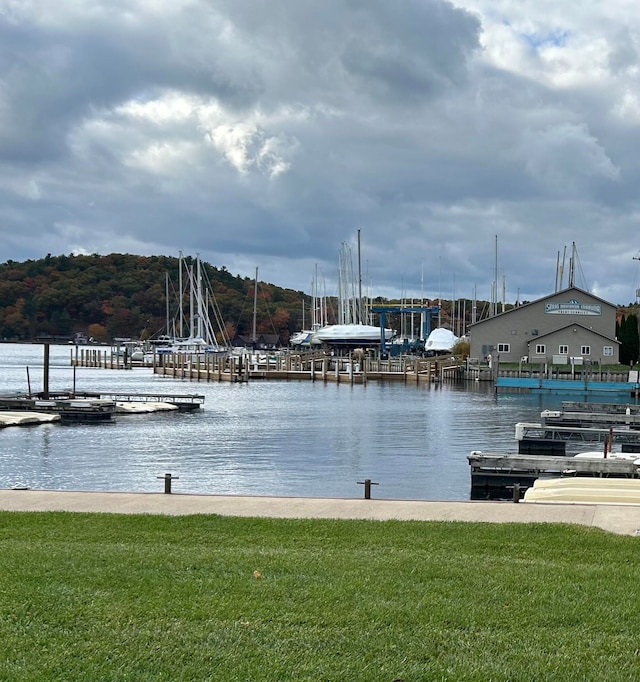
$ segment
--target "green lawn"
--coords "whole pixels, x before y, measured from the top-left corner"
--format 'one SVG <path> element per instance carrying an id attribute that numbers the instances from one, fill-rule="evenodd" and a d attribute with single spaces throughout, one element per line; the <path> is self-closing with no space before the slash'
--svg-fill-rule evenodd
<path id="1" fill-rule="evenodd" d="M 94 680 L 347 681 L 380 682 L 438 680 L 518 681 L 547 680 L 636 680 L 640 678 L 640 611 L 638 562 L 640 538 L 617 536 L 578 526 L 546 525 L 246 519 L 211 516 L 168 517 L 85 514 L 0 512 L 0 680 Z"/>

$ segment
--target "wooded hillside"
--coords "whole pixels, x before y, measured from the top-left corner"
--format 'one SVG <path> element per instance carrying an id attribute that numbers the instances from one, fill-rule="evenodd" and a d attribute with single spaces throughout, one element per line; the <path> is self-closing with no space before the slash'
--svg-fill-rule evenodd
<path id="1" fill-rule="evenodd" d="M 78 332 L 99 342 L 109 342 L 118 337 L 137 339 L 152 338 L 167 333 L 167 307 L 170 311 L 169 322 L 173 323 L 178 306 L 180 258 L 161 256 L 147 257 L 126 254 L 47 256 L 43 259 L 18 262 L 10 260 L 0 265 L 0 341 L 29 341 L 46 338 L 63 341 L 72 339 Z M 303 292 L 282 288 L 270 283 L 258 282 L 256 301 L 256 335 L 277 335 L 281 344 L 286 345 L 291 335 L 311 323 L 311 297 Z M 254 279 L 231 274 L 224 266 L 219 268 L 202 261 L 201 266 L 225 325 L 227 338 L 253 335 Z M 440 323 L 453 329 L 458 333 L 471 322 L 472 301 L 458 298 L 455 302 L 442 300 Z M 386 324 L 401 334 L 410 335 L 398 314 L 389 314 Z M 326 302 L 327 324 L 337 323 L 337 301 L 330 297 Z M 193 258 L 186 257 L 181 260 L 184 268 L 193 265 Z M 189 302 L 183 286 L 183 308 L 187 310 Z M 479 312 L 487 309 L 487 302 L 477 302 Z M 372 303 L 388 303 L 387 299 L 376 297 Z"/>
<path id="2" fill-rule="evenodd" d="M 0 265 L 0 339 L 28 341 L 45 336 L 70 339 L 78 332 L 92 337 L 97 341 L 108 342 L 117 337 L 147 338 L 167 333 L 167 290 L 171 299 L 178 296 L 179 258 L 160 256 L 145 257 L 124 254 L 96 255 L 46 256 L 42 259 L 23 262 L 8 261 Z M 227 270 L 203 262 L 201 266 L 205 276 L 209 281 L 230 338 L 237 334 L 250 335 L 253 329 L 254 279 L 232 275 Z M 257 334 L 278 334 L 282 343 L 287 343 L 290 335 L 301 328 L 303 303 L 309 311 L 309 297 L 302 292 L 280 288 L 272 284 L 258 282 L 256 328 Z M 191 258 L 184 258 L 182 263 L 191 264 Z"/>

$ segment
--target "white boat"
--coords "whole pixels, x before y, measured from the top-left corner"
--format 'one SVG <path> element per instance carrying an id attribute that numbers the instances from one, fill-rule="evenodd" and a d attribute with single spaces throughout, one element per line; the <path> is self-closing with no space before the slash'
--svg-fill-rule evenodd
<path id="1" fill-rule="evenodd" d="M 605 456 L 604 450 L 600 451 L 586 451 L 575 454 L 572 458 L 579 459 L 621 459 L 635 461 L 633 462 L 639 461 L 640 453 L 630 453 L 614 451 L 608 452 Z"/>
<path id="2" fill-rule="evenodd" d="M 350 246 L 343 242 L 339 256 L 338 287 L 338 324 L 329 325 L 318 328 L 313 334 L 312 339 L 328 345 L 357 346 L 380 344 L 390 341 L 395 335 L 395 331 L 387 328 L 383 329 L 370 323 L 369 315 L 365 315 L 365 306 L 361 290 L 360 279 L 360 232 L 358 229 L 358 287 L 353 270 L 352 256 Z"/>
<path id="3" fill-rule="evenodd" d="M 425 344 L 425 352 L 428 354 L 443 354 L 450 353 L 458 339 L 451 331 L 445 328 L 435 328 L 429 335 Z"/>
<path id="4" fill-rule="evenodd" d="M 170 354 L 195 355 L 221 353 L 227 353 L 226 349 L 221 349 L 220 347 L 209 344 L 201 335 L 195 337 L 191 337 L 179 339 L 175 339 L 171 345 L 156 347 L 156 353 L 161 354 Z"/>
<path id="5" fill-rule="evenodd" d="M 393 329 L 382 329 L 377 326 L 352 323 L 353 324 L 339 324 L 326 326 L 314 333 L 315 338 L 321 342 L 329 344 L 352 345 L 364 345 L 368 344 L 379 343 L 384 339 L 384 341 L 390 341 L 394 335 Z"/>
<path id="6" fill-rule="evenodd" d="M 309 347 L 314 341 L 314 330 L 302 330 L 297 332 L 291 336 L 289 341 L 290 345 L 295 347 L 304 346 Z"/>
<path id="7" fill-rule="evenodd" d="M 565 503 L 614 504 L 640 504 L 640 480 L 625 478 L 607 478 L 574 477 L 570 478 L 537 479 L 532 487 L 526 490 L 524 497 L 525 503 Z"/>

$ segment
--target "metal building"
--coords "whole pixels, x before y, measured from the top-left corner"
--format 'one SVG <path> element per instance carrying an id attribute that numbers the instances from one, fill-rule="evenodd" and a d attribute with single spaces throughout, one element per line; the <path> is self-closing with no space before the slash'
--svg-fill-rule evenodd
<path id="1" fill-rule="evenodd" d="M 619 343 L 615 337 L 616 321 L 616 307 L 586 291 L 573 286 L 532 302 L 520 306 L 473 324 L 470 328 L 470 356 L 484 361 L 497 359 L 501 362 L 521 362 L 560 364 L 587 364 L 591 362 L 602 364 L 617 364 L 619 360 Z"/>

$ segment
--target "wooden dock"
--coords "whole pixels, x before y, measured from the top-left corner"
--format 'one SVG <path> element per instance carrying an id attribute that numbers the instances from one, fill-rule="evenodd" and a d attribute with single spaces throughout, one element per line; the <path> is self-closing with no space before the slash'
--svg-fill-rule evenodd
<path id="1" fill-rule="evenodd" d="M 116 403 L 166 403 L 175 407 L 181 411 L 192 411 L 197 410 L 205 403 L 205 396 L 200 394 L 175 394 L 157 393 L 153 394 L 101 392 L 96 394 L 99 398 L 112 401 Z"/>
<path id="2" fill-rule="evenodd" d="M 71 396 L 67 394 L 35 395 L 20 394 L 0 397 L 0 411 L 16 412 L 21 411 L 43 413 L 54 413 L 59 415 L 61 423 L 89 423 L 110 421 L 114 417 L 116 409 L 115 402 L 109 399 L 103 399 L 98 396 L 88 397 Z"/>
<path id="3" fill-rule="evenodd" d="M 471 498 L 478 499 L 496 497 L 512 497 L 510 490 L 516 484 L 523 492 L 539 478 L 543 477 L 580 476 L 628 478 L 640 478 L 639 465 L 632 459 L 613 458 L 583 459 L 567 456 L 550 456 L 488 453 L 473 451 L 467 458 L 470 466 L 471 478 Z"/>
<path id="4" fill-rule="evenodd" d="M 640 446 L 640 430 L 624 425 L 563 426 L 554 424 L 520 422 L 515 425 L 516 441 L 524 440 L 531 441 L 535 440 L 552 441 L 619 444 Z"/>
<path id="5" fill-rule="evenodd" d="M 413 356 L 401 356 L 382 360 L 376 355 L 354 352 L 344 356 L 334 356 L 321 351 L 232 354 L 204 354 L 200 355 L 174 354 L 154 354 L 152 362 L 144 364 L 123 360 L 109 352 L 98 349 L 83 349 L 71 353 L 71 366 L 110 369 L 134 369 L 138 367 L 151 367 L 153 374 L 198 382 L 247 382 L 253 380 L 317 381 L 362 384 L 369 381 L 432 382 L 463 378 L 463 364 L 451 356 L 424 358 Z"/>
<path id="6" fill-rule="evenodd" d="M 123 414 L 158 411 L 165 405 L 182 412 L 198 410 L 204 403 L 205 397 L 199 394 L 151 394 L 82 392 L 72 394 L 58 393 L 45 396 L 41 394 L 32 395 L 20 394 L 0 396 L 0 416 L 21 413 L 37 413 L 41 415 L 56 414 L 57 420 L 63 423 L 89 423 L 110 421 L 115 418 L 116 413 Z M 18 421 L 22 423 L 38 423 L 27 418 Z M 133 409 L 134 405 L 141 406 L 138 410 Z M 119 409 L 119 405 L 125 405 L 124 409 Z M 40 422 L 49 421 L 41 418 Z M 129 404 L 132 409 L 126 409 Z M 142 409 L 146 405 L 146 410 Z"/>
<path id="7" fill-rule="evenodd" d="M 178 355 L 163 356 L 153 370 L 155 374 L 194 381 L 214 382 L 218 381 L 245 382 L 256 380 L 314 381 L 363 384 L 369 381 L 397 381 L 406 383 L 433 382 L 462 377 L 462 366 L 452 357 L 422 359 L 406 356 L 384 360 L 373 357 L 336 357 L 321 353 L 284 353 L 258 357 L 235 355 L 224 357 L 216 356 L 192 358 Z"/>
<path id="8" fill-rule="evenodd" d="M 601 428 L 618 427 L 627 427 L 631 429 L 640 431 L 640 406 L 636 404 L 624 403 L 615 403 L 609 404 L 563 401 L 561 410 L 545 410 L 541 412 L 541 423 L 546 426 L 579 427 L 597 427 Z"/>

